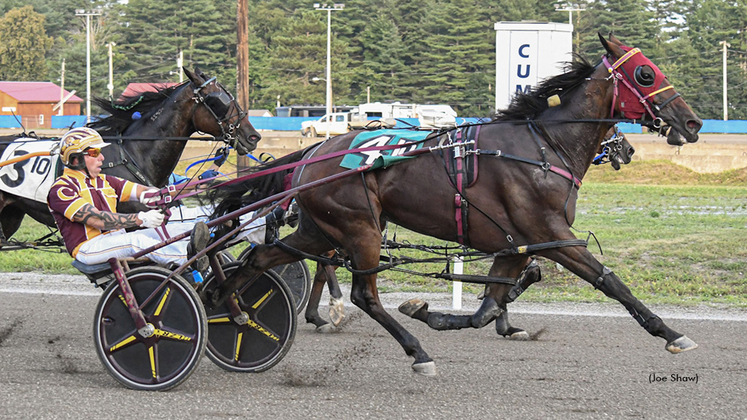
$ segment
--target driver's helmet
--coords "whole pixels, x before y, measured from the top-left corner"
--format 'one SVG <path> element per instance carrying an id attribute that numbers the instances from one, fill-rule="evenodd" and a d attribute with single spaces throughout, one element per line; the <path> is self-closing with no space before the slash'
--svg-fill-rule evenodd
<path id="1" fill-rule="evenodd" d="M 101 136 L 96 130 L 86 127 L 79 127 L 69 130 L 62 138 L 60 144 L 60 155 L 64 164 L 70 167 L 72 155 L 80 154 L 89 148 L 103 148 L 110 144 L 104 142 Z M 79 163 L 83 160 L 78 159 Z"/>

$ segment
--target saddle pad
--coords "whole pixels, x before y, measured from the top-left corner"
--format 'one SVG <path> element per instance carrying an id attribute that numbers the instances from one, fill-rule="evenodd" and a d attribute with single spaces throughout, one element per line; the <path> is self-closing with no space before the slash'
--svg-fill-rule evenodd
<path id="1" fill-rule="evenodd" d="M 47 203 L 47 195 L 61 166 L 59 156 L 37 156 L 0 167 L 0 190 L 14 195 L 44 203 Z M 46 140 L 41 140 L 30 138 L 19 138 L 7 146 L 0 159 L 0 163 L 32 153 L 41 152 L 49 152 L 58 145 L 60 141 Z"/>
<path id="2" fill-rule="evenodd" d="M 349 169 L 353 169 L 373 163 L 372 169 L 387 167 L 414 157 L 408 156 L 402 156 L 403 153 L 421 148 L 423 144 L 421 141 L 432 135 L 433 131 L 393 130 L 377 130 L 373 131 L 364 131 L 357 135 L 350 144 L 349 149 L 364 148 L 420 142 L 420 143 L 397 149 L 389 150 L 351 153 L 344 156 L 340 166 Z"/>

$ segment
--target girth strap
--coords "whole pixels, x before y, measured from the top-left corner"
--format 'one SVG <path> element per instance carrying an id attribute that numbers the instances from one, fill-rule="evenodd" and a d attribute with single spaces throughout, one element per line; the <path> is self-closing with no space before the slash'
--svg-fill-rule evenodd
<path id="1" fill-rule="evenodd" d="M 116 140 L 119 147 L 120 155 L 120 160 L 116 162 L 110 162 L 104 167 L 111 168 L 121 165 L 124 165 L 127 170 L 142 184 L 148 186 L 153 187 L 154 185 L 151 181 L 142 171 L 137 165 L 135 161 L 130 154 L 124 147 L 123 140 L 120 138 Z"/>

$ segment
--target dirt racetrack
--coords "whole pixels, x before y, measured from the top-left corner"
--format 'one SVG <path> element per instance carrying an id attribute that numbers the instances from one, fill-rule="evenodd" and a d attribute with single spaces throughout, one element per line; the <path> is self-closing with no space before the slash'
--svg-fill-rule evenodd
<path id="1" fill-rule="evenodd" d="M 511 320 L 534 335 L 532 341 L 516 342 L 497 337 L 491 326 L 478 330 L 437 332 L 398 313 L 394 306 L 414 295 L 381 295 L 394 317 L 414 333 L 437 364 L 439 375 L 431 379 L 411 374 L 411 360 L 384 330 L 355 307 L 345 306 L 349 316 L 338 334 L 318 335 L 310 325 L 300 324 L 292 350 L 281 363 L 264 374 L 237 374 L 222 371 L 205 358 L 185 384 L 167 393 L 136 392 L 123 388 L 107 374 L 94 353 L 91 324 L 98 293 L 81 277 L 60 281 L 60 276 L 20 275 L 5 274 L 0 285 L 0 419 L 100 418 L 117 417 L 154 418 L 337 418 L 342 419 L 375 418 L 451 419 L 474 418 L 537 419 L 574 418 L 744 418 L 747 413 L 747 312 L 735 310 L 652 308 L 671 326 L 699 343 L 699 349 L 675 356 L 665 351 L 663 340 L 649 336 L 617 305 L 532 305 L 515 303 Z M 436 308 L 451 296 L 424 295 Z"/>

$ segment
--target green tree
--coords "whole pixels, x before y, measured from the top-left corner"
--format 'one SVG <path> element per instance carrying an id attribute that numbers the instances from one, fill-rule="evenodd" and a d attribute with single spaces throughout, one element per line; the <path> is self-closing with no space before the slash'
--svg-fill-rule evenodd
<path id="1" fill-rule="evenodd" d="M 28 5 L 21 8 L 8 11 L 0 21 L 0 80 L 33 81 L 47 80 L 45 57 L 46 51 L 52 46 L 52 39 L 46 35 L 44 27 L 44 16 L 35 12 L 32 6 Z"/>
<path id="2" fill-rule="evenodd" d="M 314 80 L 314 78 L 323 79 L 326 73 L 326 17 L 319 12 L 304 9 L 298 11 L 286 21 L 285 31 L 273 35 L 272 44 L 268 50 L 269 58 L 268 62 L 270 75 L 266 78 L 263 88 L 263 101 L 268 104 L 279 96 L 282 103 L 291 104 L 322 104 L 326 103 L 325 80 Z M 348 61 L 346 53 L 347 44 L 333 35 L 332 40 L 332 66 L 334 103 L 340 104 L 347 100 L 350 90 L 349 79 L 343 76 L 342 70 L 348 67 Z"/>

